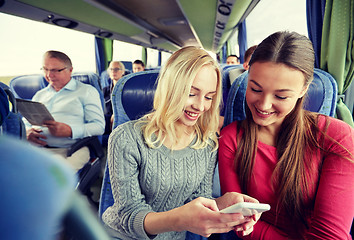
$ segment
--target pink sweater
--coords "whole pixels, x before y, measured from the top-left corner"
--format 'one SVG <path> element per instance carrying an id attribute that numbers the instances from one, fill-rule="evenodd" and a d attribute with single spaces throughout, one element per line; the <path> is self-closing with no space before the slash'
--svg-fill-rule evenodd
<path id="1" fill-rule="evenodd" d="M 354 214 L 354 163 L 333 154 L 325 154 L 318 151 L 318 155 L 312 156 L 312 167 L 319 170 L 315 172 L 318 176 L 317 181 L 313 182 L 310 198 L 306 203 L 306 208 L 310 211 L 310 215 L 307 220 L 309 227 L 305 233 L 306 239 L 352 239 L 349 233 Z M 271 187 L 270 179 L 276 164 L 278 160 L 275 147 L 258 142 L 257 154 L 253 171 L 255 176 L 251 181 L 247 194 L 257 199 L 263 203 L 269 203 L 271 206 L 271 210 L 262 214 L 261 218 L 254 227 L 252 234 L 243 239 L 270 239 L 275 240 L 288 239 L 296 234 L 298 230 L 289 224 L 292 217 L 288 215 L 285 211 L 281 212 L 276 217 L 276 207 L 277 197 Z M 233 122 L 222 130 L 221 134 L 219 152 L 219 164 L 220 180 L 222 193 L 231 192 L 241 192 L 241 188 L 239 182 L 238 177 L 233 168 L 233 164 L 237 146 L 236 138 L 237 122 Z M 342 121 L 329 117 L 330 123 L 327 134 L 336 140 L 354 154 L 354 129 Z M 328 140 L 325 143 L 325 148 L 340 153 L 344 151 Z M 325 117 L 321 116 L 319 122 L 320 129 L 323 129 L 325 125 Z M 323 159 L 322 171 L 319 169 Z M 351 159 L 353 162 L 353 155 Z"/>

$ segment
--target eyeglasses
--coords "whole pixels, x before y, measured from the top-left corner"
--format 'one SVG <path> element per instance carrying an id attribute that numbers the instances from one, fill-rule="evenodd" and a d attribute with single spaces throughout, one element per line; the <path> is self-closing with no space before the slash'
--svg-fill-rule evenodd
<path id="1" fill-rule="evenodd" d="M 109 68 L 110 71 L 116 72 L 122 70 L 121 68 Z"/>
<path id="2" fill-rule="evenodd" d="M 40 69 L 46 73 L 51 72 L 54 74 L 60 73 L 61 72 L 67 68 L 68 67 L 65 67 L 61 69 L 48 69 L 43 67 Z"/>

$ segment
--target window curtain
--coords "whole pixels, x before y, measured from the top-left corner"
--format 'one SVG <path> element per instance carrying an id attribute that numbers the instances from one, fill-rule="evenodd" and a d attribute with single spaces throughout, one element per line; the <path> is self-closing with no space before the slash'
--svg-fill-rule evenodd
<path id="1" fill-rule="evenodd" d="M 330 73 L 336 79 L 338 86 L 338 92 L 339 96 L 336 111 L 337 117 L 350 124 L 354 127 L 353 118 L 350 111 L 343 101 L 343 94 L 349 86 L 354 77 L 354 48 L 353 44 L 354 28 L 354 0 L 327 0 L 326 4 L 323 24 L 321 49 L 320 68 Z"/>
<path id="2" fill-rule="evenodd" d="M 226 44 L 223 45 L 220 51 L 220 62 L 224 64 L 226 63 L 227 56 L 231 54 L 230 48 L 229 44 L 230 44 L 228 40 L 226 43 Z"/>
<path id="3" fill-rule="evenodd" d="M 246 51 L 248 47 L 247 46 L 247 39 L 246 24 L 245 19 L 238 27 L 238 37 L 239 51 L 239 55 L 240 63 L 243 63 L 244 61 L 244 56 Z"/>
<path id="4" fill-rule="evenodd" d="M 95 39 L 95 47 L 96 67 L 96 71 L 99 75 L 108 68 L 109 62 L 112 61 L 113 51 L 113 40 L 105 38 L 101 38 L 96 36 Z"/>
<path id="5" fill-rule="evenodd" d="M 142 60 L 144 63 L 146 67 L 147 65 L 147 49 L 144 47 L 142 47 Z"/>
<path id="6" fill-rule="evenodd" d="M 315 67 L 320 69 L 321 42 L 322 40 L 322 31 L 324 14 L 325 10 L 325 6 L 326 0 L 320 0 L 316 1 L 310 0 L 306 1 L 307 23 L 308 35 L 310 40 L 312 41 L 315 53 Z"/>

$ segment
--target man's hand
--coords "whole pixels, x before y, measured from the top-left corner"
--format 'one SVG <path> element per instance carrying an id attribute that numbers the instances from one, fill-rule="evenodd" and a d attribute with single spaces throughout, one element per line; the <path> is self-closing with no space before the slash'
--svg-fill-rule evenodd
<path id="1" fill-rule="evenodd" d="M 72 130 L 70 126 L 64 123 L 53 121 L 55 120 L 44 121 L 44 126 L 47 127 L 51 135 L 58 137 L 72 137 Z"/>
<path id="2" fill-rule="evenodd" d="M 30 128 L 32 129 L 27 130 L 26 132 L 27 140 L 35 144 L 42 146 L 46 146 L 47 144 L 48 143 L 40 139 L 46 139 L 46 136 L 45 136 L 41 134 L 42 130 L 40 129 Z"/>

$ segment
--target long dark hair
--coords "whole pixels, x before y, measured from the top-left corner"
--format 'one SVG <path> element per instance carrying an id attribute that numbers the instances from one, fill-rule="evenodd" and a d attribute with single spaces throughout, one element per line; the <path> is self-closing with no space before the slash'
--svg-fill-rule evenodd
<path id="1" fill-rule="evenodd" d="M 307 182 L 312 175 L 308 173 L 310 166 L 310 161 L 304 161 L 305 151 L 309 150 L 303 146 L 313 146 L 309 148 L 313 150 L 319 147 L 316 137 L 316 121 L 316 114 L 303 110 L 303 98 L 299 98 L 293 110 L 287 115 L 282 124 L 276 141 L 277 153 L 279 160 L 273 174 L 272 180 L 274 189 L 279 197 L 279 201 L 277 204 L 277 211 L 283 209 L 295 218 L 293 224 L 297 224 L 302 227 L 306 226 L 304 208 L 304 201 L 308 196 L 310 186 Z M 268 37 L 259 44 L 252 56 L 249 65 L 252 72 L 252 64 L 258 62 L 271 62 L 284 64 L 289 67 L 302 72 L 305 80 L 304 87 L 310 84 L 313 79 L 314 65 L 314 53 L 311 41 L 306 37 L 294 32 L 276 32 Z M 243 137 L 238 139 L 238 148 L 236 153 L 235 162 L 236 171 L 240 177 L 242 191 L 246 193 L 251 179 L 257 146 L 258 136 L 258 126 L 253 120 L 251 113 L 246 104 L 246 119 L 239 124 L 239 127 L 244 129 Z"/>

